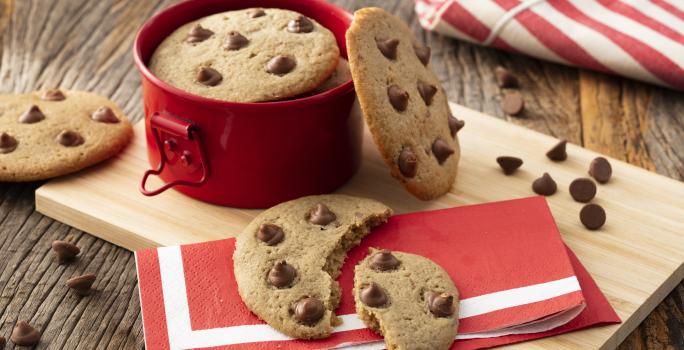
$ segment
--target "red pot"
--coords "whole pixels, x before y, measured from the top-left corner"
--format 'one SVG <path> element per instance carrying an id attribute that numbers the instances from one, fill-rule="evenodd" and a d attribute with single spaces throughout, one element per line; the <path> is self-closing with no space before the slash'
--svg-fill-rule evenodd
<path id="1" fill-rule="evenodd" d="M 144 174 L 140 191 L 149 196 L 158 194 L 172 187 L 193 198 L 216 204 L 249 208 L 266 207 L 301 196 L 331 192 L 346 182 L 356 171 L 360 164 L 363 124 L 358 108 L 354 108 L 356 95 L 351 81 L 318 95 L 286 101 L 261 103 L 234 103 L 205 98 L 190 94 L 165 83 L 153 75 L 146 65 L 157 46 L 178 27 L 190 21 L 215 13 L 249 7 L 273 7 L 294 10 L 314 19 L 334 33 L 342 55 L 346 56 L 345 33 L 352 19 L 350 14 L 339 8 L 319 0 L 261 0 L 255 1 L 189 0 L 170 7 L 148 20 L 136 37 L 134 47 L 134 60 L 142 77 L 147 145 L 149 161 L 152 168 Z M 160 188 L 152 190 L 147 188 L 147 178 L 157 174 L 166 184 Z"/>

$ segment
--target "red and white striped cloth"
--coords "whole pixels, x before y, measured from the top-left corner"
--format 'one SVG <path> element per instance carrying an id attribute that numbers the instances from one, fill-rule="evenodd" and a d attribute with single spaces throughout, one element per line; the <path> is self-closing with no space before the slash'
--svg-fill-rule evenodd
<path id="1" fill-rule="evenodd" d="M 424 28 L 479 44 L 492 46 L 557 62 L 624 76 L 684 91 L 684 0 L 445 0 L 416 0 L 416 12 Z"/>

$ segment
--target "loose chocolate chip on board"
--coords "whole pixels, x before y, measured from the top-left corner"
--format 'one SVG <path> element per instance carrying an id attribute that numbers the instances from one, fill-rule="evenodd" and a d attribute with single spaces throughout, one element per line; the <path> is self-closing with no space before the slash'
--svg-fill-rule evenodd
<path id="1" fill-rule="evenodd" d="M 518 91 L 505 91 L 501 103 L 502 110 L 509 115 L 515 116 L 519 114 L 523 111 L 524 107 L 524 100 L 522 94 Z"/>
<path id="2" fill-rule="evenodd" d="M 187 36 L 185 41 L 189 43 L 196 43 L 201 42 L 206 40 L 214 34 L 214 32 L 208 29 L 204 28 L 198 23 L 192 27 Z"/>
<path id="3" fill-rule="evenodd" d="M 93 274 L 88 274 L 79 276 L 67 280 L 66 285 L 72 290 L 76 293 L 82 296 L 86 296 L 92 294 L 93 291 L 92 286 L 96 279 L 96 276 Z"/>
<path id="4" fill-rule="evenodd" d="M 453 296 L 447 293 L 440 293 L 429 291 L 425 292 L 425 299 L 427 303 L 429 311 L 434 315 L 438 317 L 449 317 L 453 315 L 454 311 L 453 300 Z"/>
<path id="5" fill-rule="evenodd" d="M 535 180 L 532 185 L 532 188 L 534 192 L 540 195 L 548 196 L 552 195 L 556 192 L 557 188 L 557 184 L 551 177 L 548 173 L 544 173 L 543 176 Z"/>
<path id="6" fill-rule="evenodd" d="M 595 197 L 597 190 L 595 183 L 589 178 L 578 178 L 571 183 L 569 187 L 569 191 L 574 200 L 579 202 L 586 203 L 590 201 Z"/>
<path id="7" fill-rule="evenodd" d="M 439 164 L 443 164 L 454 152 L 453 148 L 445 141 L 441 138 L 437 138 L 432 145 L 432 152 L 436 157 Z"/>
<path id="8" fill-rule="evenodd" d="M 273 224 L 262 224 L 259 229 L 256 235 L 258 239 L 265 243 L 266 245 L 271 246 L 277 245 L 279 243 L 284 239 L 284 232 L 281 227 Z"/>
<path id="9" fill-rule="evenodd" d="M 429 46 L 414 45 L 414 51 L 416 55 L 420 61 L 424 66 L 427 66 L 430 60 L 430 56 L 431 50 Z"/>
<path id="10" fill-rule="evenodd" d="M 501 66 L 497 66 L 495 69 L 495 73 L 499 87 L 504 88 L 515 88 L 519 86 L 518 78 L 512 74 L 509 70 Z"/>
<path id="11" fill-rule="evenodd" d="M 602 184 L 607 183 L 610 179 L 612 175 L 612 168 L 609 162 L 606 158 L 602 157 L 598 157 L 591 161 L 588 173 L 598 182 Z"/>
<path id="12" fill-rule="evenodd" d="M 389 250 L 385 249 L 376 253 L 371 257 L 370 264 L 370 268 L 377 271 L 389 271 L 397 269 L 401 263 Z"/>
<path id="13" fill-rule="evenodd" d="M 304 297 L 295 303 L 293 310 L 295 319 L 299 322 L 306 325 L 314 325 L 324 316 L 325 312 L 325 307 L 323 303 L 318 299 L 313 297 Z"/>
<path id="14" fill-rule="evenodd" d="M 56 138 L 56 141 L 63 146 L 68 147 L 75 147 L 83 144 L 85 140 L 80 134 L 74 131 L 69 130 L 65 130 L 60 132 Z"/>
<path id="15" fill-rule="evenodd" d="M 196 81 L 201 84 L 207 86 L 215 86 L 219 84 L 223 79 L 222 75 L 216 70 L 210 67 L 202 67 L 198 72 L 196 77 Z"/>
<path id="16" fill-rule="evenodd" d="M 296 19 L 291 20 L 288 24 L 287 29 L 289 32 L 296 33 L 308 33 L 313 31 L 314 27 L 313 22 L 308 18 L 300 14 Z"/>
<path id="17" fill-rule="evenodd" d="M 554 161 L 563 161 L 567 159 L 567 153 L 566 148 L 567 142 L 566 140 L 562 140 L 552 148 L 546 153 L 546 156 L 550 159 Z"/>
<path id="18" fill-rule="evenodd" d="M 5 154 L 13 152 L 16 148 L 17 148 L 18 144 L 17 140 L 6 132 L 2 132 L 1 134 L 0 132 L 0 154 Z"/>
<path id="19" fill-rule="evenodd" d="M 402 112 L 406 110 L 408 104 L 409 96 L 408 92 L 396 85 L 392 85 L 388 87 L 388 97 L 391 104 L 396 111 Z"/>
<path id="20" fill-rule="evenodd" d="M 266 15 L 265 11 L 261 8 L 255 8 L 250 10 L 246 13 L 248 14 L 250 18 L 256 18 L 261 17 Z"/>
<path id="21" fill-rule="evenodd" d="M 275 287 L 280 288 L 290 287 L 296 276 L 296 271 L 293 266 L 288 264 L 284 260 L 276 263 L 271 269 L 268 274 L 267 279 L 270 284 Z"/>
<path id="22" fill-rule="evenodd" d="M 40 340 L 41 335 L 39 331 L 30 325 L 25 321 L 19 321 L 15 326 L 11 334 L 10 339 L 15 345 L 24 346 L 32 346 L 38 344 Z"/>
<path id="23" fill-rule="evenodd" d="M 465 123 L 465 122 L 456 118 L 450 113 L 449 114 L 448 121 L 450 132 L 453 138 L 454 137 L 455 137 L 458 132 L 459 131 L 464 127 Z"/>
<path id="24" fill-rule="evenodd" d="M 27 124 L 31 124 L 39 122 L 45 119 L 45 116 L 38 106 L 34 105 L 33 105 L 24 113 L 20 116 L 18 120 L 20 123 Z"/>
<path id="25" fill-rule="evenodd" d="M 424 101 L 427 106 L 431 105 L 434 96 L 437 92 L 438 88 L 433 85 L 425 82 L 421 80 L 418 80 L 417 84 L 417 88 L 419 92 L 420 95 Z"/>
<path id="26" fill-rule="evenodd" d="M 388 302 L 388 297 L 384 289 L 374 282 L 372 282 L 365 287 L 361 289 L 359 296 L 360 300 L 366 305 L 370 307 L 381 307 L 385 306 Z"/>
<path id="27" fill-rule="evenodd" d="M 581 209 L 580 214 L 580 220 L 585 227 L 590 230 L 596 230 L 600 228 L 605 224 L 606 218 L 606 214 L 603 208 L 596 204 L 591 203 L 586 205 Z"/>
<path id="28" fill-rule="evenodd" d="M 309 211 L 308 216 L 308 221 L 314 224 L 324 226 L 336 220 L 336 216 L 325 204 L 319 203 Z"/>
<path id="29" fill-rule="evenodd" d="M 288 73 L 294 69 L 296 65 L 296 63 L 294 59 L 288 56 L 282 55 L 278 55 L 269 60 L 266 66 L 267 72 L 277 75 L 283 75 Z"/>
<path id="30" fill-rule="evenodd" d="M 499 156 L 496 160 L 499 165 L 503 171 L 505 175 L 511 175 L 523 164 L 523 160 L 519 158 L 510 156 Z"/>
<path id="31" fill-rule="evenodd" d="M 61 90 L 57 89 L 52 89 L 45 91 L 41 96 L 41 100 L 48 101 L 61 101 L 66 99 L 66 97 Z"/>
<path id="32" fill-rule="evenodd" d="M 245 36 L 236 31 L 232 31 L 226 34 L 223 45 L 223 49 L 231 51 L 238 50 L 248 45 L 249 41 Z"/>
<path id="33" fill-rule="evenodd" d="M 410 178 L 414 177 L 416 175 L 417 167 L 417 158 L 415 154 L 408 148 L 403 148 L 398 158 L 398 166 L 402 175 L 405 177 Z"/>
<path id="34" fill-rule="evenodd" d="M 58 240 L 52 242 L 51 247 L 55 254 L 57 262 L 61 265 L 73 261 L 77 257 L 80 252 L 80 248 L 77 246 L 69 242 Z"/>
<path id="35" fill-rule="evenodd" d="M 98 122 L 112 124 L 119 123 L 119 120 L 114 113 L 111 108 L 106 106 L 101 106 L 96 111 L 91 114 L 91 119 Z"/>
<path id="36" fill-rule="evenodd" d="M 399 39 L 387 39 L 385 40 L 376 40 L 377 47 L 382 54 L 387 58 L 391 60 L 396 59 L 397 55 L 397 48 L 399 44 Z"/>

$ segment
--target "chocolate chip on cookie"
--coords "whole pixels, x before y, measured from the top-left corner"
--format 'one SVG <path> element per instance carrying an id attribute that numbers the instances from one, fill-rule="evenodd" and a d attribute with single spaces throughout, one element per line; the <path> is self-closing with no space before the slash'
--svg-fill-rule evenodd
<path id="1" fill-rule="evenodd" d="M 314 27 L 313 23 L 310 19 L 300 14 L 297 18 L 292 20 L 288 23 L 287 30 L 292 33 L 309 33 L 313 31 Z"/>
<path id="2" fill-rule="evenodd" d="M 388 302 L 388 297 L 386 292 L 376 282 L 372 282 L 360 290 L 359 299 L 367 306 L 376 308 L 380 307 L 384 307 Z"/>
<path id="3" fill-rule="evenodd" d="M 535 180 L 532 185 L 532 188 L 534 192 L 540 195 L 548 196 L 552 195 L 556 192 L 557 188 L 557 184 L 548 173 L 544 173 L 543 176 Z"/>
<path id="4" fill-rule="evenodd" d="M 308 214 L 308 221 L 314 224 L 324 226 L 336 220 L 336 216 L 326 205 L 322 203 L 318 203 L 315 207 L 311 208 Z"/>
<path id="5" fill-rule="evenodd" d="M 562 140 L 559 142 L 545 154 L 550 159 L 554 161 L 563 161 L 567 159 L 567 153 L 566 148 L 567 142 L 566 140 Z"/>
<path id="6" fill-rule="evenodd" d="M 15 345 L 24 346 L 32 346 L 38 344 L 40 340 L 41 334 L 38 330 L 29 324 L 25 321 L 19 321 L 15 326 L 11 334 L 10 339 Z"/>
<path id="7" fill-rule="evenodd" d="M 387 92 L 390 102 L 394 109 L 400 112 L 405 111 L 407 107 L 409 99 L 409 95 L 407 91 L 396 85 L 392 85 L 388 87 Z"/>
<path id="8" fill-rule="evenodd" d="M 388 59 L 392 60 L 396 59 L 397 55 L 397 48 L 399 44 L 399 39 L 386 39 L 384 40 L 376 40 L 376 45 L 379 51 Z"/>
<path id="9" fill-rule="evenodd" d="M 373 270 L 380 271 L 389 271 L 397 269 L 401 263 L 391 252 L 390 250 L 384 249 L 372 255 L 370 262 L 370 266 Z"/>
<path id="10" fill-rule="evenodd" d="M 437 87 L 431 84 L 425 82 L 421 80 L 418 80 L 417 87 L 420 95 L 424 101 L 427 106 L 431 105 L 434 96 L 437 92 L 438 91 Z"/>
<path id="11" fill-rule="evenodd" d="M 0 132 L 0 154 L 5 154 L 13 152 L 17 147 L 18 143 L 16 139 L 7 133 L 6 132 L 2 132 L 1 134 Z"/>
<path id="12" fill-rule="evenodd" d="M 290 72 L 294 69 L 296 65 L 296 61 L 292 58 L 288 56 L 284 55 L 278 55 L 269 60 L 266 66 L 266 70 L 270 73 L 276 75 L 282 75 L 286 74 Z"/>
<path id="13" fill-rule="evenodd" d="M 247 15 L 251 18 L 256 18 L 261 17 L 266 15 L 266 14 L 263 8 L 255 8 L 247 10 Z"/>
<path id="14" fill-rule="evenodd" d="M 245 36 L 236 31 L 230 31 L 226 36 L 224 40 L 223 47 L 224 49 L 229 51 L 238 50 L 248 45 L 249 41 Z"/>
<path id="15" fill-rule="evenodd" d="M 463 120 L 460 120 L 456 118 L 450 113 L 449 112 L 448 120 L 449 130 L 450 128 L 450 133 L 454 138 L 458 132 L 459 131 L 464 127 L 465 123 Z"/>
<path id="16" fill-rule="evenodd" d="M 86 296 L 92 294 L 93 291 L 92 286 L 96 279 L 96 275 L 92 274 L 87 274 L 75 277 L 68 279 L 66 285 L 72 290 L 76 293 L 82 296 Z"/>
<path id="17" fill-rule="evenodd" d="M 452 147 L 444 140 L 438 137 L 433 143 L 431 149 L 437 160 L 440 165 L 446 161 L 448 157 L 455 153 Z"/>
<path id="18" fill-rule="evenodd" d="M 214 33 L 214 32 L 208 29 L 204 28 L 198 23 L 191 28 L 186 37 L 185 41 L 189 43 L 196 43 L 204 41 L 210 38 Z"/>
<path id="19" fill-rule="evenodd" d="M 41 121 L 45 119 L 45 115 L 43 113 L 37 105 L 32 105 L 28 110 L 19 117 L 18 121 L 23 124 L 33 124 Z"/>
<path id="20" fill-rule="evenodd" d="M 326 309 L 323 303 L 319 299 L 312 297 L 304 297 L 295 303 L 294 308 L 294 316 L 297 321 L 303 324 L 308 325 L 314 325 L 324 316 Z"/>
<path id="21" fill-rule="evenodd" d="M 56 138 L 56 141 L 63 146 L 68 147 L 74 147 L 82 145 L 85 141 L 83 137 L 77 132 L 70 130 L 62 130 Z"/>
<path id="22" fill-rule="evenodd" d="M 221 83 L 223 79 L 222 75 L 216 70 L 210 67 L 202 67 L 198 72 L 196 77 L 196 81 L 201 84 L 207 86 L 216 86 Z"/>
<path id="23" fill-rule="evenodd" d="M 428 306 L 429 311 L 434 315 L 438 317 L 451 317 L 454 313 L 454 300 L 453 296 L 447 293 L 439 293 L 432 291 L 427 291 L 424 296 Z"/>
<path id="24" fill-rule="evenodd" d="M 272 224 L 262 224 L 257 232 L 257 238 L 269 246 L 274 246 L 281 242 L 284 238 L 284 231 L 280 226 Z"/>
<path id="25" fill-rule="evenodd" d="M 49 89 L 51 90 L 46 90 L 41 96 L 41 100 L 48 101 L 62 101 L 66 99 L 66 97 L 62 91 L 58 89 Z"/>
<path id="26" fill-rule="evenodd" d="M 98 122 L 110 124 L 115 124 L 120 122 L 111 108 L 107 106 L 101 106 L 91 114 L 91 119 Z"/>
<path id="27" fill-rule="evenodd" d="M 276 263 L 271 269 L 268 274 L 267 279 L 270 284 L 275 287 L 280 288 L 290 287 L 296 276 L 296 270 L 293 266 L 286 263 L 287 262 L 283 260 Z"/>
<path id="28" fill-rule="evenodd" d="M 415 45 L 413 46 L 415 54 L 423 65 L 426 66 L 428 65 L 430 58 L 431 51 L 430 47 L 417 44 L 413 44 Z"/>
<path id="29" fill-rule="evenodd" d="M 411 178 L 415 176 L 417 171 L 417 158 L 415 154 L 408 148 L 403 148 L 400 153 L 398 159 L 398 166 L 400 171 L 402 175 L 408 178 Z"/>

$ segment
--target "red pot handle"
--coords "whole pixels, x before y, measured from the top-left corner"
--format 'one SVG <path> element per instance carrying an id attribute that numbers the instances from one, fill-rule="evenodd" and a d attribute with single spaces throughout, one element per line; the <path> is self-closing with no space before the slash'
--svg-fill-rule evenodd
<path id="1" fill-rule="evenodd" d="M 141 181 L 140 192 L 147 196 L 154 196 L 163 192 L 170 188 L 180 185 L 198 187 L 206 182 L 209 174 L 209 168 L 198 130 L 195 124 L 186 120 L 172 115 L 166 112 L 159 112 L 153 114 L 150 120 L 151 131 L 154 138 L 158 153 L 160 154 L 160 161 L 157 169 L 150 169 L 145 172 Z M 162 172 L 169 162 L 163 145 L 169 146 L 169 151 L 180 154 L 178 162 L 190 173 L 201 166 L 202 170 L 202 177 L 196 181 L 177 179 L 165 184 L 159 188 L 154 190 L 148 190 L 145 186 L 150 175 L 158 176 Z M 180 143 L 186 144 L 189 142 L 193 144 L 199 159 L 194 159 L 193 152 L 177 145 Z M 176 142 L 177 138 L 185 141 L 183 142 Z"/>

